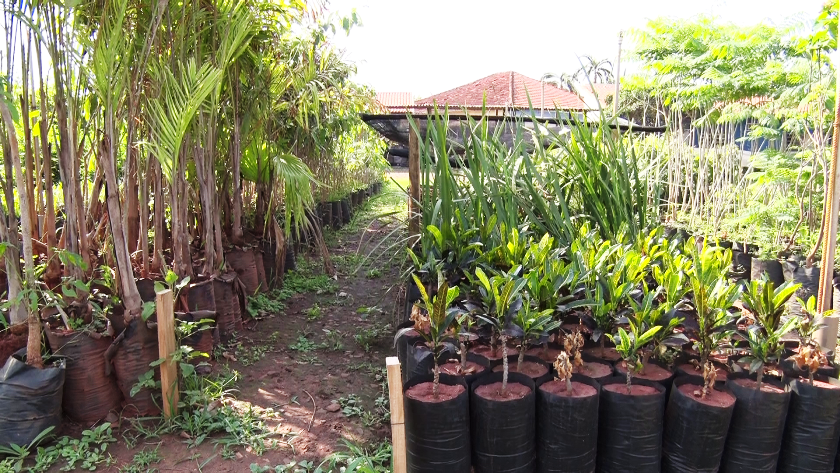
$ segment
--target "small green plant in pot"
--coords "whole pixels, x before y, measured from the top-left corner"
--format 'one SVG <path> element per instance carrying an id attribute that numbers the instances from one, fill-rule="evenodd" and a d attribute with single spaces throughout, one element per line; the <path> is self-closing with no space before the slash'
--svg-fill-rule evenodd
<path id="1" fill-rule="evenodd" d="M 661 326 L 649 326 L 647 322 L 652 306 L 652 301 L 655 297 L 655 293 L 649 293 L 640 304 L 635 303 L 633 316 L 628 317 L 628 332 L 622 327 L 618 327 L 618 331 L 614 338 L 616 349 L 626 364 L 626 379 L 627 393 L 631 393 L 632 376 L 634 372 L 639 372 L 643 369 L 650 343 L 654 337 L 662 328 Z"/>
<path id="2" fill-rule="evenodd" d="M 807 369 L 809 377 L 809 381 L 813 386 L 814 376 L 821 366 L 827 364 L 826 356 L 822 353 L 822 348 L 814 337 L 817 331 L 825 326 L 822 319 L 835 313 L 833 309 L 820 314 L 816 307 L 816 298 L 812 295 L 807 301 L 797 298 L 802 312 L 802 317 L 797 320 L 797 330 L 800 336 L 800 351 L 793 357 L 793 361 L 800 370 Z"/>
<path id="3" fill-rule="evenodd" d="M 760 390 L 765 366 L 769 364 L 779 364 L 784 348 L 782 337 L 796 327 L 797 321 L 796 317 L 783 318 L 787 302 L 793 295 L 800 285 L 787 282 L 777 287 L 770 281 L 765 278 L 759 281 L 755 280 L 751 281 L 741 296 L 744 308 L 749 312 L 752 320 L 744 318 L 740 321 L 748 326 L 737 331 L 749 343 L 749 353 L 739 361 L 749 363 L 750 372 L 756 374 L 757 390 Z"/>
<path id="4" fill-rule="evenodd" d="M 521 292 L 526 283 L 525 279 L 517 278 L 509 274 L 493 276 L 489 279 L 481 268 L 476 268 L 476 277 L 484 290 L 493 298 L 493 309 L 491 314 L 477 316 L 493 328 L 499 335 L 502 348 L 503 370 L 502 393 L 506 393 L 509 369 L 508 364 L 508 354 L 507 343 L 510 332 L 506 329 L 522 308 L 523 303 Z"/>
<path id="5" fill-rule="evenodd" d="M 400 329 L 395 336 L 395 342 L 408 331 L 413 329 L 426 340 L 426 344 L 432 352 L 434 363 L 433 373 L 434 377 L 433 384 L 433 393 L 437 398 L 439 388 L 440 374 L 438 362 L 438 357 L 446 346 L 448 333 L 457 317 L 462 313 L 458 307 L 450 307 L 459 294 L 458 287 L 449 288 L 447 281 L 443 281 L 438 288 L 438 292 L 434 297 L 430 297 L 418 277 L 412 275 L 421 293 L 421 301 L 417 304 L 426 311 L 426 315 L 416 311 L 415 326 Z"/>
<path id="6" fill-rule="evenodd" d="M 553 319 L 554 309 L 540 310 L 531 303 L 530 297 L 526 297 L 521 310 L 516 312 L 505 329 L 507 334 L 520 340 L 520 345 L 517 363 L 517 371 L 521 372 L 525 355 L 531 344 L 536 344 L 543 343 L 549 338 L 549 334 L 560 326 L 561 321 Z"/>
<path id="7" fill-rule="evenodd" d="M 704 246 L 700 251 L 692 240 L 686 243 L 686 249 L 692 253 L 693 266 L 689 273 L 689 281 L 697 318 L 696 348 L 700 356 L 700 365 L 704 371 L 714 369 L 710 360 L 711 353 L 719 347 L 735 329 L 735 318 L 728 311 L 739 297 L 738 286 L 727 282 L 726 273 L 731 263 L 731 252 L 717 247 Z M 710 382 L 705 382 L 700 396 L 705 398 L 712 386 Z"/>

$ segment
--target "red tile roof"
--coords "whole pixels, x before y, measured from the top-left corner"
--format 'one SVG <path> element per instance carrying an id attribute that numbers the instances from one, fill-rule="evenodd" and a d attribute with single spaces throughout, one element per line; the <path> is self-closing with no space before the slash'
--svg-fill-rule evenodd
<path id="1" fill-rule="evenodd" d="M 569 110 L 585 110 L 589 108 L 578 96 L 570 92 L 512 71 L 497 73 L 453 89 L 425 98 L 416 101 L 415 105 L 430 106 L 436 102 L 439 106 L 445 105 L 470 108 L 481 107 L 486 93 L 486 104 L 488 108 L 506 108 L 529 109 L 529 96 L 532 107 L 536 109 L 541 107 L 543 84 L 545 88 L 544 102 L 546 108 L 557 108 Z"/>
<path id="2" fill-rule="evenodd" d="M 412 94 L 409 92 L 377 92 L 376 99 L 383 107 L 402 107 L 413 106 L 414 102 L 412 98 Z"/>
<path id="3" fill-rule="evenodd" d="M 595 83 L 591 84 L 591 87 L 588 83 L 583 87 L 587 90 L 591 91 L 595 95 L 596 95 L 601 102 L 604 103 L 608 97 L 613 96 L 615 92 L 615 83 Z"/>

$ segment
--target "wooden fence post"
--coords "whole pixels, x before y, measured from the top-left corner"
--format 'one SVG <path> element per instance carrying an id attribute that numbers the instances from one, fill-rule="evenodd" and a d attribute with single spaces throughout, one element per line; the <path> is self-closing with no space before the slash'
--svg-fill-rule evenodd
<path id="1" fill-rule="evenodd" d="M 393 468 L 392 473 L 407 473 L 403 397 L 403 388 L 401 374 L 401 367 L 397 357 L 386 357 L 386 364 L 390 403 L 390 418 L 392 434 L 392 450 Z"/>
<path id="2" fill-rule="evenodd" d="M 419 139 L 413 127 L 409 124 L 409 153 L 408 162 L 409 184 L 409 236 L 420 235 L 420 226 L 421 218 L 419 204 L 421 195 L 420 188 L 420 170 Z"/>
<path id="3" fill-rule="evenodd" d="M 177 365 L 171 357 L 176 349 L 176 345 L 174 321 L 174 303 L 172 291 L 167 289 L 156 293 L 156 304 L 159 352 L 159 357 L 165 360 L 160 366 L 164 418 L 170 418 L 178 414 L 179 393 Z"/>

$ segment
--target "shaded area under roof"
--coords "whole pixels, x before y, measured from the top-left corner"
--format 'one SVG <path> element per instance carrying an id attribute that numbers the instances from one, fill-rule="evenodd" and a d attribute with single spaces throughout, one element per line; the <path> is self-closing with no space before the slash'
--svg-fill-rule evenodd
<path id="1" fill-rule="evenodd" d="M 535 126 L 541 126 L 560 135 L 570 125 L 577 125 L 580 121 L 561 118 L 511 117 L 496 117 L 488 116 L 483 118 L 487 121 L 489 134 L 498 134 L 502 142 L 511 147 L 516 137 L 516 122 L 521 119 L 525 130 L 533 130 Z M 403 146 L 408 146 L 410 125 L 407 115 L 387 115 L 361 114 L 361 119 L 386 139 Z M 466 115 L 450 115 L 448 137 L 454 144 L 463 145 L 465 130 L 469 127 Z M 610 128 L 618 128 L 621 132 L 652 133 L 663 133 L 667 127 L 637 126 L 622 120 L 617 124 L 608 124 Z M 419 129 L 420 136 L 425 136 L 430 118 L 426 117 L 414 116 L 415 120 Z M 587 115 L 585 120 L 592 126 L 598 125 L 598 121 Z M 532 141 L 532 135 L 522 137 L 528 141 Z M 431 118 L 432 122 L 440 118 Z M 543 144 L 548 146 L 548 141 Z"/>

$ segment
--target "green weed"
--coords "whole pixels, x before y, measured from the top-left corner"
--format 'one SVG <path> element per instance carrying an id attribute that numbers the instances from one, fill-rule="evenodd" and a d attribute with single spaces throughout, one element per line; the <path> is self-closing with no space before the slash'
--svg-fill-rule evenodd
<path id="1" fill-rule="evenodd" d="M 390 332 L 390 325 L 387 325 L 379 327 L 376 326 L 368 328 L 358 328 L 357 332 L 354 336 L 354 340 L 363 348 L 366 353 L 370 351 L 373 345 L 382 337 Z"/>
<path id="2" fill-rule="evenodd" d="M 319 305 L 317 303 L 305 311 L 306 316 L 308 321 L 315 321 L 321 318 L 322 315 L 322 311 Z"/>
<path id="3" fill-rule="evenodd" d="M 322 329 L 325 334 L 325 343 L 326 347 L 333 351 L 338 351 L 344 348 L 343 340 L 345 335 L 337 329 L 333 330 L 327 329 Z"/>
<path id="4" fill-rule="evenodd" d="M 307 353 L 323 347 L 325 346 L 320 345 L 313 341 L 308 338 L 307 334 L 303 333 L 299 333 L 296 342 L 288 346 L 290 349 L 296 351 L 303 353 Z"/>
<path id="5" fill-rule="evenodd" d="M 135 454 L 131 463 L 120 468 L 120 473 L 154 473 L 159 470 L 150 466 L 153 464 L 159 463 L 162 459 L 158 451 L 160 444 L 158 444 L 152 451 L 145 448 L 141 451 Z"/>

